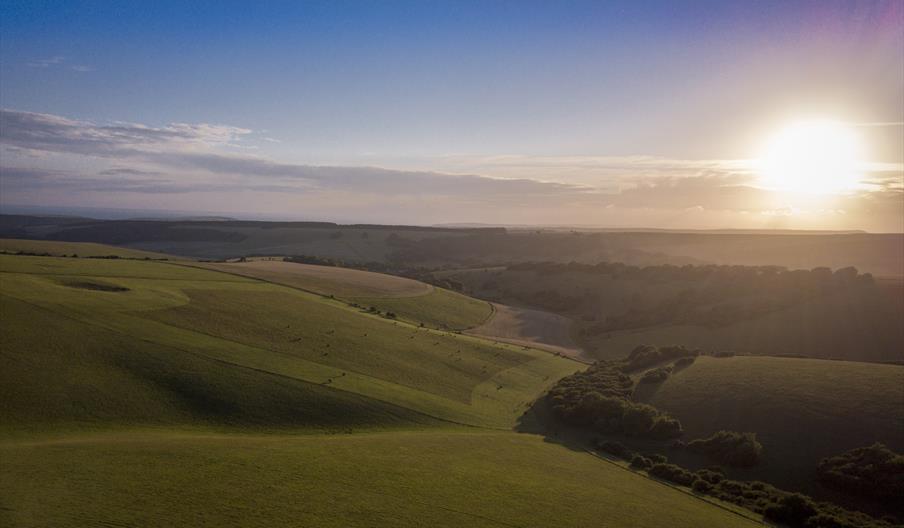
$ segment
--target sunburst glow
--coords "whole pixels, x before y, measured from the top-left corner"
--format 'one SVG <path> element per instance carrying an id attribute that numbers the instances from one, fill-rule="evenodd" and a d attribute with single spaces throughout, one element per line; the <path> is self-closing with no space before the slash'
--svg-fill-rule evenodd
<path id="1" fill-rule="evenodd" d="M 766 188 L 797 193 L 838 193 L 857 187 L 862 177 L 862 146 L 859 138 L 852 128 L 836 121 L 819 120 L 795 123 L 776 133 L 766 144 L 758 160 L 758 170 L 761 185 Z"/>

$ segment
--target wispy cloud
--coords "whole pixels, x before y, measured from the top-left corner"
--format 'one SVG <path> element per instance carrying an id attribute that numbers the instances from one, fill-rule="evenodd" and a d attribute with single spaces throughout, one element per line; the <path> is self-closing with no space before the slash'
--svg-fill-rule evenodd
<path id="1" fill-rule="evenodd" d="M 64 56 L 53 56 L 53 57 L 42 59 L 38 59 L 27 63 L 29 67 L 38 68 L 47 68 L 60 65 L 66 60 Z"/>
<path id="2" fill-rule="evenodd" d="M 58 55 L 47 58 L 34 60 L 27 63 L 28 66 L 34 68 L 46 69 L 53 68 L 66 68 L 75 72 L 84 73 L 94 71 L 96 68 L 82 64 L 70 64 L 66 57 Z"/>
<path id="3" fill-rule="evenodd" d="M 4 193 L 22 196 L 82 196 L 127 196 L 182 200 L 180 207 L 197 205 L 205 210 L 247 208 L 250 195 L 287 210 L 324 211 L 324 215 L 354 211 L 373 221 L 415 221 L 423 217 L 435 221 L 502 221 L 518 223 L 595 223 L 646 225 L 681 221 L 689 228 L 693 218 L 724 218 L 727 214 L 763 217 L 757 213 L 789 210 L 790 206 L 782 195 L 756 187 L 750 160 L 689 160 L 642 156 L 450 156 L 436 160 L 445 172 L 426 170 L 401 170 L 368 166 L 327 166 L 286 163 L 234 147 L 261 140 L 260 134 L 242 127 L 204 123 L 176 123 L 160 126 L 121 122 L 98 123 L 39 113 L 0 109 L 0 146 L 6 153 L 0 175 Z M 836 198 L 832 204 L 813 205 L 812 210 L 832 210 L 895 221 L 904 215 L 904 194 L 900 185 L 901 164 L 877 164 L 869 178 L 873 190 Z"/>

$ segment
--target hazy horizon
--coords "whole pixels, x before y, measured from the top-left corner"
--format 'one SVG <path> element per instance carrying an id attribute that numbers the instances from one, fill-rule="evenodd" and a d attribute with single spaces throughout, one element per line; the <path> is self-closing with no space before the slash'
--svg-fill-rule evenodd
<path id="1" fill-rule="evenodd" d="M 193 7 L 163 1 L 135 9 L 120 4 L 5 2 L 2 9 L 0 55 L 0 213 L 20 207 L 119 209 L 266 218 L 424 225 L 466 223 L 692 229 L 804 229 L 904 233 L 904 3 L 876 2 L 769 2 L 734 5 L 713 1 L 678 7 L 668 2 L 571 3 L 566 10 L 549 3 L 317 3 L 249 6 L 228 1 Z"/>

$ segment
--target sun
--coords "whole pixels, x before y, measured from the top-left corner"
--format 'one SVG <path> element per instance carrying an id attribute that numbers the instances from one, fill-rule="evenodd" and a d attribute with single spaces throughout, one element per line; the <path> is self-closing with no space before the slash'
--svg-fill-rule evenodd
<path id="1" fill-rule="evenodd" d="M 836 121 L 828 120 L 815 120 L 794 123 L 781 130 L 769 139 L 757 161 L 760 186 L 773 190 L 797 193 L 816 194 L 834 194 L 854 189 L 859 186 L 862 175 L 862 156 L 860 139 L 852 128 Z"/>

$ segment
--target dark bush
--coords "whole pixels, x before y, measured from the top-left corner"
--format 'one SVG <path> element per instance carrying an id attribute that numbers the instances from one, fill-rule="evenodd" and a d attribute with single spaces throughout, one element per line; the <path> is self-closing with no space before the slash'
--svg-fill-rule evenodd
<path id="1" fill-rule="evenodd" d="M 724 474 L 708 469 L 701 469 L 696 472 L 696 476 L 700 479 L 705 481 L 711 484 L 717 484 L 724 480 Z"/>
<path id="2" fill-rule="evenodd" d="M 764 517 L 769 520 L 785 524 L 794 527 L 803 527 L 808 519 L 816 515 L 817 510 L 810 498 L 798 493 L 784 495 L 778 502 L 767 507 L 764 512 Z"/>
<path id="3" fill-rule="evenodd" d="M 664 440 L 675 438 L 683 434 L 683 430 L 680 421 L 667 415 L 659 415 L 650 430 L 648 435 L 652 438 Z"/>
<path id="4" fill-rule="evenodd" d="M 634 349 L 623 362 L 622 371 L 627 372 L 635 371 L 644 368 L 663 362 L 685 357 L 694 357 L 700 354 L 698 350 L 690 350 L 683 346 L 677 345 L 673 346 L 659 347 L 651 345 L 640 345 Z"/>
<path id="5" fill-rule="evenodd" d="M 653 466 L 653 462 L 648 458 L 639 455 L 635 455 L 632 459 L 630 465 L 631 468 L 641 470 L 649 469 Z"/>
<path id="6" fill-rule="evenodd" d="M 818 465 L 817 474 L 820 481 L 827 486 L 848 492 L 878 499 L 904 501 L 904 456 L 892 451 L 882 444 L 877 443 L 872 446 L 854 449 L 841 455 L 824 459 Z"/>
<path id="7" fill-rule="evenodd" d="M 548 400 L 555 416 L 564 422 L 604 433 L 622 433 L 634 436 L 664 439 L 674 438 L 683 432 L 679 421 L 648 405 L 633 402 L 628 399 L 633 389 L 633 383 L 630 377 L 619 370 L 617 364 L 611 362 L 599 361 L 586 370 L 562 379 L 549 391 Z"/>
<path id="8" fill-rule="evenodd" d="M 696 358 L 692 356 L 690 357 L 679 358 L 673 365 L 676 369 L 681 368 L 685 368 L 689 366 L 695 362 Z"/>
<path id="9" fill-rule="evenodd" d="M 661 383 L 665 381 L 668 377 L 670 373 L 671 369 L 667 368 L 660 367 L 660 368 L 653 369 L 643 374 L 639 381 L 641 383 Z"/>
<path id="10" fill-rule="evenodd" d="M 654 464 L 649 470 L 649 474 L 658 478 L 681 485 L 689 486 L 695 481 L 695 475 L 689 471 L 679 466 L 672 464 Z"/>
<path id="11" fill-rule="evenodd" d="M 695 492 L 702 493 L 709 493 L 713 488 L 713 484 L 703 479 L 699 479 L 694 480 L 691 487 Z"/>
<path id="12" fill-rule="evenodd" d="M 659 454 L 652 454 L 647 457 L 655 464 L 658 463 L 664 464 L 668 462 L 668 460 L 666 456 Z"/>
<path id="13" fill-rule="evenodd" d="M 633 458 L 633 452 L 619 442 L 609 441 L 597 443 L 597 449 L 611 455 L 624 459 L 628 459 Z"/>
<path id="14" fill-rule="evenodd" d="M 726 465 L 736 467 L 750 467 L 758 464 L 762 455 L 763 447 L 756 439 L 755 433 L 740 433 L 732 431 L 720 431 L 705 439 L 697 439 L 690 441 L 687 445 L 687 449 L 693 452 L 705 454 Z"/>

